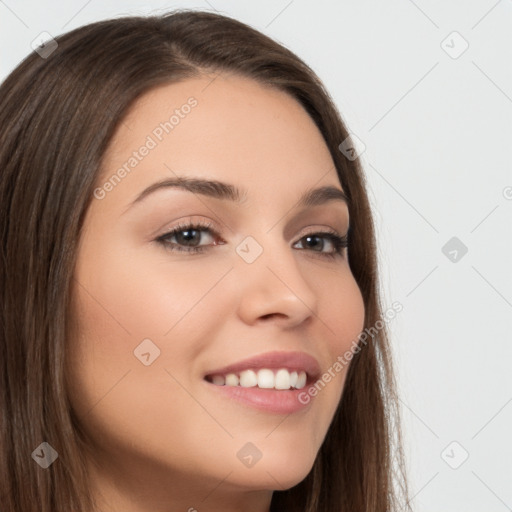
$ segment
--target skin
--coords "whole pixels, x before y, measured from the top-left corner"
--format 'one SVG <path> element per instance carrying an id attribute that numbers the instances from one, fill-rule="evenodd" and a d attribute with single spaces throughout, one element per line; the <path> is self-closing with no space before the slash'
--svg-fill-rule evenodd
<path id="1" fill-rule="evenodd" d="M 334 250 L 327 237 L 314 250 L 303 237 L 330 229 L 345 236 L 350 222 L 347 205 L 337 200 L 299 211 L 294 205 L 305 190 L 331 184 L 342 191 L 331 157 L 319 130 L 298 102 L 286 94 L 243 77 L 224 74 L 213 80 L 207 76 L 153 89 L 136 102 L 117 131 L 105 157 L 99 187 L 146 141 L 146 137 L 192 96 L 199 102 L 127 176 L 101 199 L 93 199 L 86 217 L 75 270 L 73 300 L 75 327 L 70 342 L 69 378 L 72 404 L 91 443 L 86 458 L 99 508 L 102 512 L 191 511 L 268 511 L 273 491 L 293 487 L 308 475 L 341 398 L 347 367 L 327 384 L 304 410 L 288 415 L 265 412 L 227 399 L 202 380 L 205 372 L 272 350 L 303 351 L 315 356 L 324 372 L 350 347 L 363 328 L 364 304 L 345 251 L 331 259 L 326 254 Z M 240 205 L 174 188 L 160 189 L 129 208 L 130 203 L 149 185 L 166 177 L 191 176 L 221 180 L 248 190 L 245 201 Z M 210 222 L 219 235 L 198 234 L 199 244 L 208 247 L 202 254 L 172 252 L 154 239 L 189 220 Z M 252 236 L 264 250 L 252 264 L 244 261 L 234 249 L 248 236 Z M 136 348 L 147 337 L 162 351 L 148 367 L 133 355 Z M 263 457 L 249 469 L 235 455 L 249 441 L 261 451 Z"/>

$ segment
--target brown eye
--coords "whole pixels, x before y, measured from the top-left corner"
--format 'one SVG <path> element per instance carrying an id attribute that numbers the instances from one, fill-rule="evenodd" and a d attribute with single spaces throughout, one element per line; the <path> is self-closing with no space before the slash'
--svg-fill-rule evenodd
<path id="1" fill-rule="evenodd" d="M 164 246 L 167 249 L 172 251 L 196 253 L 204 252 L 210 245 L 217 245 L 215 244 L 198 245 L 204 238 L 203 234 L 206 233 L 213 238 L 218 238 L 218 233 L 209 227 L 210 224 L 205 225 L 199 224 L 189 224 L 187 225 L 180 225 L 172 230 L 157 238 L 157 242 Z M 174 237 L 175 241 L 171 241 Z"/>
<path id="2" fill-rule="evenodd" d="M 348 247 L 348 236 L 340 236 L 333 232 L 321 232 L 319 233 L 315 233 L 309 234 L 301 238 L 297 243 L 301 242 L 305 240 L 306 243 L 313 252 L 317 252 L 328 257 L 335 257 L 341 255 L 346 247 Z M 322 250 L 329 244 L 333 247 L 333 250 L 327 252 Z"/>

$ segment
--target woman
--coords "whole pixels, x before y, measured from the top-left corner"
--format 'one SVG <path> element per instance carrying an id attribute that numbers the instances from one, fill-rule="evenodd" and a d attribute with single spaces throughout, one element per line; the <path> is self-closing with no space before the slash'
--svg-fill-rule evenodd
<path id="1" fill-rule="evenodd" d="M 398 469 L 402 498 L 406 496 L 394 380 L 377 288 L 375 246 L 372 220 L 360 164 L 337 149 L 347 147 L 348 133 L 325 89 L 310 68 L 288 50 L 239 21 L 211 13 L 179 11 L 162 16 L 121 18 L 88 25 L 57 38 L 50 51 L 32 53 L 9 76 L 0 88 L 0 190 L 2 247 L 1 272 L 2 413 L 0 483 L 3 511 L 232 511 L 390 511 L 401 505 L 392 474 Z"/>

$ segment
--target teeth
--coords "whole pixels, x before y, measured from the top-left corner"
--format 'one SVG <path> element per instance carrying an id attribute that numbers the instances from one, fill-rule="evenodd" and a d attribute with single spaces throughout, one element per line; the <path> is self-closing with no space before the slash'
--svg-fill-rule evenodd
<path id="1" fill-rule="evenodd" d="M 278 389 L 289 389 L 290 387 L 290 373 L 286 370 L 282 369 L 278 370 L 278 371 L 275 376 L 275 388 Z"/>
<path id="2" fill-rule="evenodd" d="M 253 370 L 245 370 L 247 371 L 242 371 L 240 374 L 240 386 L 245 387 L 253 387 L 258 385 L 258 378 L 256 374 Z"/>
<path id="3" fill-rule="evenodd" d="M 258 371 L 258 387 L 268 389 L 275 387 L 275 380 L 273 371 L 269 369 L 262 369 Z"/>
<path id="4" fill-rule="evenodd" d="M 243 371 L 238 375 L 234 373 L 230 373 L 226 375 L 213 375 L 212 380 L 213 384 L 222 386 L 223 385 L 237 387 L 237 386 L 246 387 L 258 387 L 264 389 L 270 389 L 287 390 L 291 388 L 301 389 L 306 386 L 307 374 L 303 371 L 298 372 L 294 371 L 290 372 L 286 369 L 280 369 L 275 372 L 270 369 L 261 369 L 256 372 L 253 370 L 249 369 Z"/>
<path id="5" fill-rule="evenodd" d="M 306 373 L 304 372 L 300 372 L 298 375 L 298 377 L 296 387 L 298 389 L 302 389 L 306 384 Z"/>
<path id="6" fill-rule="evenodd" d="M 225 384 L 228 386 L 238 386 L 239 384 L 239 379 L 237 375 L 232 373 L 227 375 L 226 376 L 226 380 Z"/>
<path id="7" fill-rule="evenodd" d="M 224 376 L 220 375 L 215 375 L 212 380 L 213 384 L 218 385 L 223 385 L 225 384 L 225 380 Z"/>

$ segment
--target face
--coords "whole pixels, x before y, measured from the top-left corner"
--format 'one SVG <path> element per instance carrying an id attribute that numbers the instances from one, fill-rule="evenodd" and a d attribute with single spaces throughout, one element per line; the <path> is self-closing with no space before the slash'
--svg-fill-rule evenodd
<path id="1" fill-rule="evenodd" d="M 131 496 L 131 501 L 162 503 L 170 497 L 186 509 L 213 510 L 213 501 L 231 497 L 268 500 L 272 490 L 292 487 L 307 477 L 341 398 L 348 365 L 333 372 L 333 364 L 346 352 L 363 328 L 364 307 L 360 291 L 351 272 L 346 249 L 338 246 L 336 237 L 346 236 L 350 220 L 346 203 L 339 197 L 303 204 L 298 201 L 307 191 L 328 186 L 343 192 L 331 156 L 318 129 L 303 108 L 291 96 L 243 77 L 223 75 L 184 81 L 152 90 L 137 102 L 119 127 L 106 155 L 93 201 L 86 215 L 74 276 L 75 331 L 70 342 L 69 380 L 72 405 L 91 441 L 91 467 L 102 494 L 120 502 L 122 494 Z M 223 386 L 208 382 L 213 372 L 235 363 L 272 352 L 304 353 L 315 359 L 322 374 L 331 368 L 331 377 L 304 406 L 306 385 L 298 403 L 297 391 Z M 239 199 L 212 193 L 215 187 L 189 190 L 175 185 L 152 187 L 155 183 L 180 177 L 219 181 L 241 190 Z M 254 370 L 305 366 L 301 359 L 286 363 L 278 360 L 256 363 Z M 200 506 L 200 500 L 213 488 L 215 492 Z"/>

